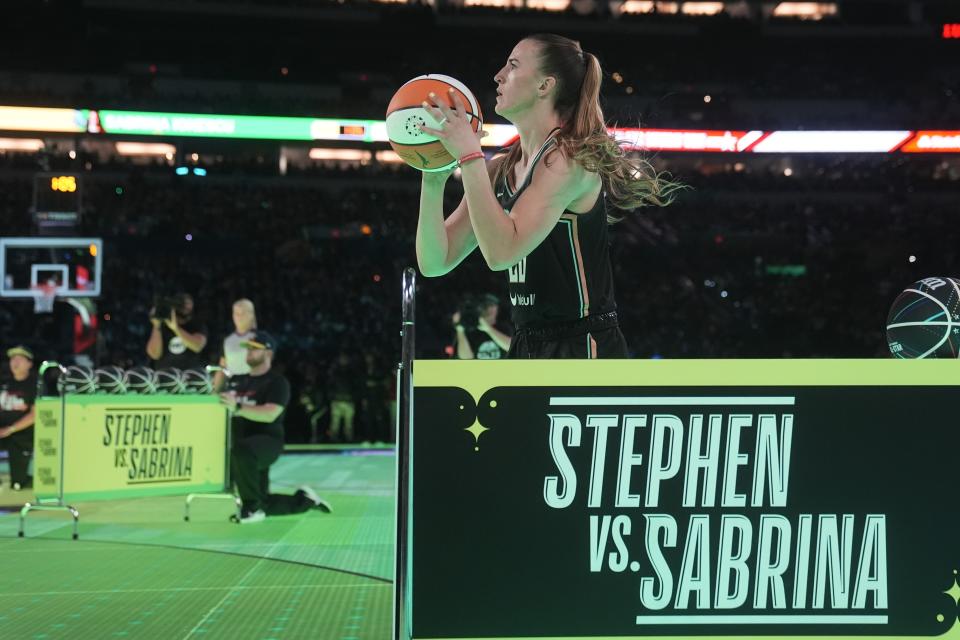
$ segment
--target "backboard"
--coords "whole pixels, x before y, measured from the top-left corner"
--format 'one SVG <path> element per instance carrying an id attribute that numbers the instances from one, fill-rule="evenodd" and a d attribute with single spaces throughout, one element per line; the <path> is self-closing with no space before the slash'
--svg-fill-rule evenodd
<path id="1" fill-rule="evenodd" d="M 57 297 L 96 297 L 100 295 L 103 252 L 102 239 L 94 238 L 0 237 L 0 297 L 17 298 L 36 298 L 40 287 L 44 285 L 55 285 Z"/>

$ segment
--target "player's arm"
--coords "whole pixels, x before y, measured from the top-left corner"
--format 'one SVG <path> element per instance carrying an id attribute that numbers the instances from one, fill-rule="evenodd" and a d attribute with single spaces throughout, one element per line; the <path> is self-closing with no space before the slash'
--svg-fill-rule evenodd
<path id="1" fill-rule="evenodd" d="M 443 215 L 443 195 L 446 182 L 450 174 L 433 174 L 424 172 L 422 179 L 420 205 L 416 239 L 416 249 L 418 265 L 422 274 L 427 277 L 446 275 L 464 260 L 478 245 L 470 220 L 467 198 L 464 197 L 454 211 L 444 220 Z M 502 157 L 490 159 L 486 166 L 487 179 L 491 182 Z"/>
<path id="2" fill-rule="evenodd" d="M 497 200 L 484 171 L 479 163 L 466 163 L 461 169 L 470 219 L 480 249 L 489 267 L 494 270 L 508 269 L 530 253 L 544 240 L 557 223 L 564 211 L 585 192 L 585 185 L 595 186 L 580 166 L 559 151 L 551 151 L 538 166 L 531 181 L 507 216 Z"/>

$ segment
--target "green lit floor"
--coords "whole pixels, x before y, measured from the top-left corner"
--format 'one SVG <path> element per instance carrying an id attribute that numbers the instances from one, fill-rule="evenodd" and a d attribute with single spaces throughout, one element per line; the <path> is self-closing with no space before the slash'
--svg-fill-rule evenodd
<path id="1" fill-rule="evenodd" d="M 183 521 L 184 497 L 80 503 L 80 541 L 71 541 L 72 521 L 66 513 L 34 512 L 27 517 L 26 538 L 17 539 L 17 513 L 0 514 L 0 628 L 4 639 L 106 638 L 187 639 L 389 639 L 392 611 L 393 457 L 388 455 L 285 455 L 274 467 L 271 475 L 274 492 L 289 492 L 307 482 L 332 503 L 335 512 L 269 518 L 263 523 L 239 526 L 226 521 L 232 507 L 228 501 L 195 501 L 189 523 Z M 5 489 L 0 493 L 0 504 L 17 505 L 30 496 Z"/>

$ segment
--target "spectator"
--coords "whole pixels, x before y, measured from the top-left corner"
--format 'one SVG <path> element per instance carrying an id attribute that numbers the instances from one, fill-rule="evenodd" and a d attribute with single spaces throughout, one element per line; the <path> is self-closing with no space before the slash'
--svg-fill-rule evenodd
<path id="1" fill-rule="evenodd" d="M 9 459 L 12 488 L 16 491 L 32 487 L 32 478 L 29 474 L 29 465 L 33 454 L 35 411 L 35 403 L 37 392 L 37 379 L 33 367 L 33 353 L 25 346 L 16 346 L 6 351 L 13 380 L 0 381 L 0 446 L 6 449 Z"/>
<path id="2" fill-rule="evenodd" d="M 185 293 L 180 293 L 168 299 L 161 298 L 149 313 L 152 329 L 146 350 L 150 358 L 155 361 L 155 369 L 176 368 L 181 370 L 194 369 L 203 369 L 207 363 L 202 355 L 207 342 L 207 328 L 193 316 L 194 304 L 193 297 Z"/>
<path id="3" fill-rule="evenodd" d="M 269 468 L 279 457 L 283 450 L 284 440 L 283 415 L 290 398 L 289 382 L 271 367 L 277 342 L 268 332 L 258 330 L 252 338 L 242 343 L 248 350 L 247 363 L 250 367 L 250 373 L 231 377 L 227 392 L 220 394 L 221 400 L 232 413 L 233 444 L 231 454 L 231 474 L 243 503 L 240 516 L 234 520 L 241 524 L 260 522 L 268 515 L 281 515 L 301 513 L 314 508 L 330 513 L 330 505 L 307 486 L 302 486 L 292 495 L 269 494 Z"/>
<path id="4" fill-rule="evenodd" d="M 491 294 L 485 294 L 477 298 L 469 297 L 461 310 L 453 315 L 456 334 L 456 354 L 458 359 L 476 359 L 485 360 L 505 358 L 510 346 L 511 337 L 496 328 L 499 309 L 499 299 Z"/>
<path id="5" fill-rule="evenodd" d="M 361 427 L 361 434 L 363 442 L 384 442 L 388 439 L 387 432 L 387 406 L 384 400 L 386 392 L 389 386 L 389 381 L 375 355 L 372 351 L 365 351 L 364 358 L 359 412 Z"/>
<path id="6" fill-rule="evenodd" d="M 244 375 L 249 373 L 249 367 L 246 362 L 247 351 L 242 345 L 246 340 L 250 339 L 257 325 L 254 303 L 248 299 L 244 298 L 234 302 L 232 308 L 232 319 L 235 331 L 224 339 L 222 345 L 222 354 L 218 365 L 225 368 L 230 375 Z M 221 371 L 216 371 L 213 380 L 213 387 L 216 392 L 222 391 L 226 375 Z"/>
<path id="7" fill-rule="evenodd" d="M 330 400 L 330 416 L 329 439 L 332 443 L 347 442 L 353 442 L 354 436 L 354 420 L 356 409 L 358 374 L 346 352 L 341 352 L 336 362 L 329 371 L 327 387 Z"/>

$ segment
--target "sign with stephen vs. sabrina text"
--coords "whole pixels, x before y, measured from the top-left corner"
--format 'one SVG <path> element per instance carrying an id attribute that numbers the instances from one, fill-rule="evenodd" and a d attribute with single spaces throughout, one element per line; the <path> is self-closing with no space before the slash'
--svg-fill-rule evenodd
<path id="1" fill-rule="evenodd" d="M 448 638 L 730 636 L 959 637 L 960 513 L 957 508 L 960 438 L 954 413 L 960 397 L 954 363 L 893 361 L 755 361 L 415 362 L 411 553 L 413 638 Z"/>
<path id="2" fill-rule="evenodd" d="M 226 467 L 226 410 L 214 396 L 149 396 L 77 395 L 67 397 L 64 409 L 64 441 L 56 454 L 63 455 L 63 480 L 65 498 L 74 500 L 180 494 L 223 489 Z M 54 497 L 57 482 L 43 482 L 44 477 L 56 477 L 59 473 L 59 457 L 55 455 L 43 458 L 45 471 L 36 487 L 38 497 Z M 35 438 L 41 446 L 41 438 L 51 438 L 52 430 L 37 428 Z M 59 400 L 52 401 L 44 399 L 44 407 L 59 406 Z"/>

